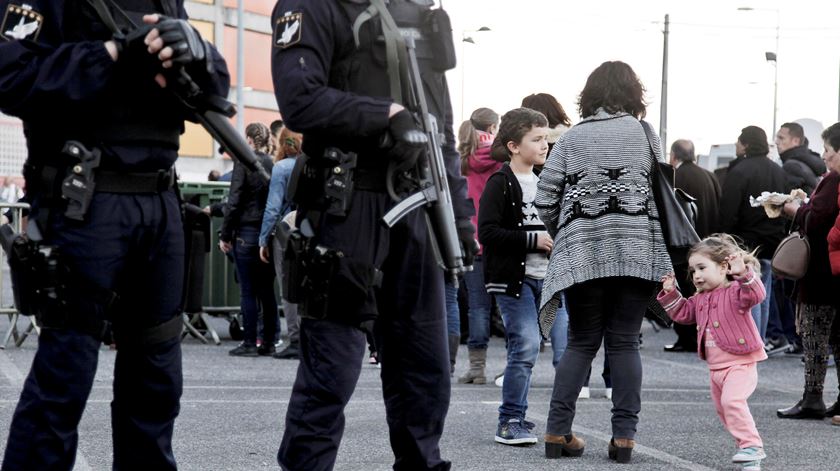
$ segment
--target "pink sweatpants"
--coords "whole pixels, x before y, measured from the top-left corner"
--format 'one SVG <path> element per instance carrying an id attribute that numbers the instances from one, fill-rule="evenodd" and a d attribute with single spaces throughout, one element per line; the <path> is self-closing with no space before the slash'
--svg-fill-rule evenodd
<path id="1" fill-rule="evenodd" d="M 719 417 L 724 426 L 733 436 L 736 440 L 739 448 L 752 447 L 763 447 L 763 442 L 757 430 L 748 406 L 747 400 L 755 390 L 758 380 L 756 362 L 745 365 L 738 365 L 716 370 L 710 370 L 711 393 Z"/>

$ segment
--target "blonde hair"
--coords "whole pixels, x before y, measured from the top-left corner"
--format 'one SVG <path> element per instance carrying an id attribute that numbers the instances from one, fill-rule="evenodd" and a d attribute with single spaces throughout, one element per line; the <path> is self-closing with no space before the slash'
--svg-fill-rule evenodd
<path id="1" fill-rule="evenodd" d="M 714 262 L 721 265 L 728 264 L 728 257 L 733 254 L 739 254 L 743 257 L 745 264 L 751 266 L 757 277 L 760 277 L 761 270 L 759 261 L 755 255 L 756 251 L 749 252 L 744 249 L 732 235 L 724 233 L 717 233 L 709 236 L 692 246 L 687 255 L 687 259 L 696 253 L 705 256 Z M 730 274 L 726 278 L 731 279 Z"/>
<path id="2" fill-rule="evenodd" d="M 245 135 L 252 140 L 254 150 L 262 153 L 270 154 L 272 150 L 271 135 L 269 128 L 264 124 L 258 122 L 247 124 L 245 131 Z"/>
<path id="3" fill-rule="evenodd" d="M 461 158 L 461 174 L 466 176 L 469 172 L 469 159 L 475 152 L 478 146 L 478 142 L 477 131 L 483 131 L 487 132 L 491 127 L 499 122 L 499 114 L 489 108 L 478 108 L 471 114 L 470 119 L 464 121 L 459 128 L 458 136 L 459 144 L 457 148 Z"/>

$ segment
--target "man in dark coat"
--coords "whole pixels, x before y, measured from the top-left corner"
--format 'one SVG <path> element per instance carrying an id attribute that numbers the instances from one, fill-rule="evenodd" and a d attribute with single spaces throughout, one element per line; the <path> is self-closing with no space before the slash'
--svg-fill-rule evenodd
<path id="1" fill-rule="evenodd" d="M 721 195 L 721 188 L 714 174 L 696 165 L 696 158 L 694 145 L 691 140 L 680 139 L 673 142 L 670 153 L 670 164 L 675 168 L 675 187 L 681 189 L 696 199 L 697 211 L 695 230 L 701 238 L 708 236 L 717 230 L 719 213 L 719 202 Z M 692 352 L 697 350 L 696 339 L 696 326 L 679 324 L 675 323 L 673 327 L 678 336 L 677 341 L 673 344 L 664 346 L 664 351 L 677 352 L 685 351 Z M 689 296 L 694 293 L 694 286 L 689 280 L 687 272 L 687 264 L 675 265 L 676 275 L 681 284 L 684 295 Z"/>
<path id="2" fill-rule="evenodd" d="M 782 124 L 775 137 L 775 141 L 790 190 L 800 188 L 809 195 L 813 192 L 819 179 L 826 171 L 825 164 L 817 153 L 810 150 L 802 126 L 797 123 L 792 122 Z"/>
<path id="3" fill-rule="evenodd" d="M 720 230 L 740 238 L 748 250 L 757 250 L 756 255 L 761 264 L 761 278 L 767 292 L 765 300 L 759 305 L 753 308 L 753 316 L 762 338 L 765 336 L 772 293 L 772 279 L 770 265 L 770 260 L 778 245 L 785 235 L 785 221 L 780 218 L 770 219 L 762 207 L 750 207 L 749 196 L 759 196 L 763 191 L 785 193 L 787 185 L 784 171 L 767 157 L 769 150 L 766 132 L 757 126 L 746 126 L 736 142 L 736 159 L 729 164 L 727 176 L 723 186 L 720 207 Z"/>

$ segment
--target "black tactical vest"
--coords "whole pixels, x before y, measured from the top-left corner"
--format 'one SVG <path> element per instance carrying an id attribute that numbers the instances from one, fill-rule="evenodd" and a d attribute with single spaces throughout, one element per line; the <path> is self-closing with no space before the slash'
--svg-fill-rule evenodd
<path id="1" fill-rule="evenodd" d="M 390 87 L 385 41 L 379 19 L 376 17 L 362 23 L 358 33 L 358 44 L 352 52 L 335 58 L 330 71 L 329 85 L 334 88 L 366 96 L 388 98 L 393 96 Z M 415 36 L 417 57 L 430 113 L 435 116 L 442 130 L 447 104 L 446 84 L 444 74 L 445 70 L 436 63 L 435 45 L 427 24 L 433 2 L 426 0 L 389 0 L 387 7 L 400 29 Z M 351 25 L 370 5 L 368 1 L 340 0 L 339 2 L 347 14 Z M 356 142 L 347 147 L 361 154 L 379 152 L 378 137 L 364 142 Z"/>
<path id="2" fill-rule="evenodd" d="M 62 141 L 73 139 L 95 146 L 101 143 L 110 144 L 124 144 L 133 142 L 177 148 L 180 135 L 183 131 L 183 111 L 172 94 L 157 85 L 148 71 L 140 71 L 125 61 L 118 61 L 106 88 L 96 101 L 81 108 L 55 110 L 59 115 L 60 121 L 48 120 L 50 138 Z M 114 35 L 100 18 L 95 9 L 85 0 L 67 0 L 63 32 L 67 42 L 98 40 L 107 41 Z M 106 0 L 107 5 L 115 5 L 124 10 L 136 25 L 142 25 L 142 15 L 154 13 L 177 12 L 173 9 L 175 0 L 162 0 L 172 4 L 165 7 L 159 0 Z M 121 13 L 111 8 L 112 16 L 121 28 L 128 29 L 132 27 Z"/>

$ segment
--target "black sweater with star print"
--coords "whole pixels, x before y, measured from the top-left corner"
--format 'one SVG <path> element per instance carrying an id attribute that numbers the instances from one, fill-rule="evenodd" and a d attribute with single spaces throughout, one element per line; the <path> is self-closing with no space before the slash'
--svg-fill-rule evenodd
<path id="1" fill-rule="evenodd" d="M 508 163 L 489 178 L 481 196 L 478 219 L 478 232 L 479 240 L 483 246 L 484 275 L 487 292 L 491 294 L 505 294 L 519 298 L 525 277 L 526 254 L 541 252 L 537 247 L 538 234 L 546 230 L 542 222 L 523 224 L 523 192 L 518 180 Z"/>

